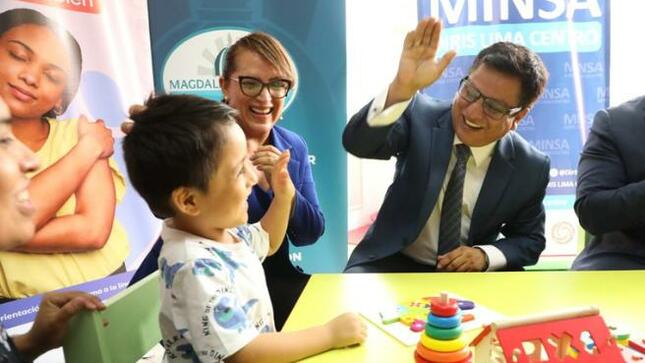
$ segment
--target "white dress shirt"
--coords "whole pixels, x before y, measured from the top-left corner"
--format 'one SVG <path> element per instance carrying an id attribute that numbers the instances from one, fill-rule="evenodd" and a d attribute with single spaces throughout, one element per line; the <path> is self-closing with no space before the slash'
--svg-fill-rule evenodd
<path id="1" fill-rule="evenodd" d="M 437 257 L 440 217 L 444 195 L 450 176 L 456 162 L 456 153 L 454 145 L 463 143 L 455 134 L 449 163 L 437 201 L 424 227 L 413 243 L 405 248 L 402 253 L 419 262 L 435 266 Z M 468 159 L 464 184 L 461 229 L 461 236 L 463 240 L 467 239 L 474 207 L 476 203 L 485 177 L 492 158 L 493 151 L 497 142 L 480 147 L 470 147 L 472 157 Z M 392 105 L 385 110 L 384 107 L 388 91 L 387 89 L 376 97 L 370 106 L 367 118 L 368 125 L 372 127 L 380 127 L 392 124 L 401 116 L 411 101 L 409 100 Z M 487 271 L 499 270 L 506 266 L 506 259 L 503 253 L 496 247 L 492 245 L 478 245 L 475 247 L 484 251 L 488 258 L 489 264 Z"/>

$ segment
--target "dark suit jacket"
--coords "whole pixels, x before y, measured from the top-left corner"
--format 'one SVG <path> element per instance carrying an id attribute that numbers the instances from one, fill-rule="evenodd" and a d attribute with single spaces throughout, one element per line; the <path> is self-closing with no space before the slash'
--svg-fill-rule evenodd
<path id="1" fill-rule="evenodd" d="M 292 265 L 288 258 L 289 240 L 296 246 L 303 246 L 312 244 L 324 233 L 325 221 L 319 204 L 309 160 L 308 150 L 303 138 L 291 131 L 276 125 L 270 134 L 269 143 L 281 151 L 290 149 L 291 156 L 288 166 L 288 171 L 296 189 L 296 200 L 293 213 L 287 228 L 287 235 L 278 251 L 265 259 L 264 266 L 267 279 L 301 275 Z M 268 208 L 273 198 L 272 192 L 264 192 L 257 184 L 248 199 L 249 207 L 249 223 L 254 223 L 260 220 Z M 138 268 L 130 282 L 132 284 L 158 269 L 157 261 L 163 240 L 159 239 Z"/>
<path id="2" fill-rule="evenodd" d="M 599 111 L 595 116 L 592 128 L 582 153 L 578 168 L 577 198 L 574 206 L 581 225 L 594 236 L 574 262 L 572 268 L 580 270 L 595 269 L 645 269 L 645 97 L 640 97 L 613 108 Z"/>
<path id="3" fill-rule="evenodd" d="M 383 258 L 396 253 L 414 242 L 427 221 L 437 201 L 449 162 L 454 138 L 450 105 L 422 95 L 417 95 L 397 122 L 387 127 L 368 127 L 366 120 L 370 104 L 354 115 L 344 130 L 343 144 L 347 151 L 360 158 L 387 159 L 393 156 L 397 157 L 394 179 L 388 190 L 375 222 L 350 257 L 347 268 Z M 542 203 L 548 181 L 549 159 L 514 132 L 508 132 L 496 145 L 493 156 L 474 209 L 467 244 L 471 245 L 490 244 L 500 249 L 506 258 L 508 268 L 515 269 L 535 263 L 545 246 L 544 227 L 545 215 Z"/>

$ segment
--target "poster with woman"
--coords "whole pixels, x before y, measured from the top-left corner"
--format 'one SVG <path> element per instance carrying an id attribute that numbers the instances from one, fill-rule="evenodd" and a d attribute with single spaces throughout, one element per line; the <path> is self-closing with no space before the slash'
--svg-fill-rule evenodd
<path id="1" fill-rule="evenodd" d="M 30 242 L 12 251 L 0 253 L 0 320 L 7 328 L 31 321 L 41 294 L 49 291 L 70 288 L 91 292 L 104 299 L 123 289 L 146 250 L 158 236 L 159 224 L 128 183 L 122 158 L 119 125 L 125 119 L 129 105 L 142 102 L 153 90 L 146 0 L 122 2 L 100 1 L 15 0 L 0 4 L 0 95 L 11 109 L 13 134 L 39 156 L 40 168 L 33 173 L 29 195 L 36 209 L 36 235 Z"/>

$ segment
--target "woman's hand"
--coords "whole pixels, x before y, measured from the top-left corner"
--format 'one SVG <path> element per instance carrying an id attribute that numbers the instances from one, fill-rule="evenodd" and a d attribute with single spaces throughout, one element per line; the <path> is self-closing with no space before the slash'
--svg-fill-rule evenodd
<path id="1" fill-rule="evenodd" d="M 134 126 L 134 121 L 130 118 L 128 118 L 121 123 L 120 128 L 122 133 L 128 135 L 130 132 Z M 143 112 L 147 108 L 143 105 L 139 104 L 132 104 L 129 109 L 128 112 L 130 116 Z"/>
<path id="2" fill-rule="evenodd" d="M 43 353 L 51 349 L 61 346 L 67 331 L 69 320 L 74 316 L 83 310 L 90 311 L 104 310 L 105 306 L 97 297 L 83 292 L 51 292 L 44 295 L 41 302 L 40 307 L 30 331 L 23 335 L 13 337 L 13 340 L 18 350 L 27 358 L 31 361 Z"/>

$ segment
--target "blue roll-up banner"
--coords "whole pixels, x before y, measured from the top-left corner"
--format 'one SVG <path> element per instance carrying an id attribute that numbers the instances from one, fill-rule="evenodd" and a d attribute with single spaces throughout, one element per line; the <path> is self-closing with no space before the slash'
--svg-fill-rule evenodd
<path id="1" fill-rule="evenodd" d="M 287 101 L 283 119 L 279 124 L 301 135 L 308 144 L 311 164 L 321 207 L 326 219 L 326 232 L 314 245 L 300 248 L 290 245 L 290 256 L 293 264 L 301 267 L 307 272 L 339 272 L 344 267 L 347 257 L 347 222 L 346 157 L 341 144 L 341 134 L 346 121 L 346 82 L 345 1 L 331 1 L 253 0 L 247 1 L 205 0 L 175 1 L 148 0 L 155 87 L 156 91 L 168 93 L 188 93 L 207 97 L 218 101 L 222 99 L 219 80 L 222 63 L 222 50 L 247 33 L 254 31 L 265 31 L 280 40 L 294 60 L 298 74 L 299 84 Z"/>
<path id="2" fill-rule="evenodd" d="M 552 0 L 514 1 L 418 0 L 419 19 L 431 16 L 441 19 L 444 25 L 439 54 L 451 49 L 457 50 L 457 56 L 440 79 L 423 92 L 434 97 L 452 99 L 457 89 L 459 80 L 468 74 L 468 69 L 478 51 L 498 41 L 510 41 L 524 45 L 538 53 L 542 58 L 551 76 L 544 94 L 518 126 L 518 132 L 534 146 L 551 157 L 550 181 L 544 203 L 547 211 L 546 226 L 547 246 L 540 260 L 543 265 L 552 261 L 559 261 L 565 268 L 576 254 L 583 236 L 573 209 L 579 154 L 583 146 L 595 112 L 607 106 L 608 99 L 609 39 L 609 1 L 600 0 L 578 1 Z"/>

